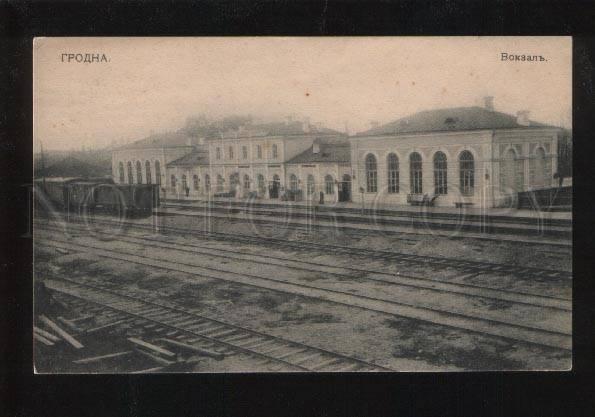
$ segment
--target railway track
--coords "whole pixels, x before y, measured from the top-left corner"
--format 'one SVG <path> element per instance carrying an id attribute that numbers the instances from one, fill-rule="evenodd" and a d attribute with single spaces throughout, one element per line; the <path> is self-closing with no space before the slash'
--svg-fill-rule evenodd
<path id="1" fill-rule="evenodd" d="M 110 250 L 96 246 L 77 243 L 73 244 L 55 239 L 45 239 L 40 243 L 73 251 L 88 250 L 96 256 L 142 265 L 189 274 L 204 278 L 208 278 L 291 294 L 298 295 L 378 312 L 415 319 L 486 335 L 496 336 L 501 338 L 567 350 L 571 349 L 572 342 L 570 333 L 535 326 L 518 324 L 491 319 L 472 317 L 464 314 L 426 307 L 414 306 L 410 304 L 340 291 L 276 279 L 246 274 L 240 274 L 179 262 L 173 262 L 165 259 L 123 252 L 122 250 Z"/>
<path id="2" fill-rule="evenodd" d="M 161 225 L 156 228 L 151 225 L 125 221 L 121 222 L 101 220 L 96 220 L 94 224 L 107 226 L 130 227 L 140 230 L 176 233 L 180 235 L 200 236 L 204 238 L 265 246 L 302 252 L 330 253 L 349 256 L 358 259 L 370 259 L 395 262 L 400 265 L 426 265 L 459 270 L 463 274 L 486 273 L 500 275 L 509 275 L 515 277 L 545 279 L 549 278 L 572 279 L 572 273 L 568 271 L 530 267 L 523 267 L 494 263 L 423 255 L 409 254 L 399 252 L 324 244 L 307 241 L 296 241 L 241 234 L 233 234 L 221 232 L 187 229 Z"/>
<path id="3" fill-rule="evenodd" d="M 93 282 L 82 282 L 62 277 L 46 280 L 46 286 L 50 289 L 76 299 L 85 304 L 90 304 L 115 312 L 111 319 L 115 322 L 124 322 L 130 319 L 138 326 L 144 327 L 157 338 L 161 336 L 175 337 L 179 342 L 192 345 L 202 342 L 208 343 L 208 347 L 215 346 L 218 352 L 224 354 L 238 354 L 247 355 L 277 366 L 275 371 L 355 372 L 391 371 L 391 369 L 360 359 L 260 332 L 199 314 L 183 307 L 171 305 L 161 301 L 133 296 L 105 283 Z"/>
<path id="4" fill-rule="evenodd" d="M 401 273 L 397 275 L 378 270 L 372 270 L 365 268 L 337 266 L 286 257 L 261 254 L 238 253 L 238 251 L 219 248 L 206 247 L 192 243 L 179 244 L 174 242 L 166 242 L 156 241 L 153 237 L 133 236 L 119 236 L 117 241 L 141 244 L 145 247 L 172 249 L 186 253 L 213 256 L 223 259 L 267 265 L 277 265 L 285 268 L 314 273 L 323 273 L 343 279 L 349 278 L 348 273 L 359 273 L 374 274 L 375 278 L 366 275 L 365 279 L 369 281 L 446 293 L 461 294 L 495 300 L 506 301 L 534 306 L 545 307 L 568 311 L 572 310 L 571 299 L 517 291 L 506 290 L 470 284 L 445 282 L 439 279 L 426 278 Z M 109 234 L 109 232 L 99 231 L 97 233 Z"/>

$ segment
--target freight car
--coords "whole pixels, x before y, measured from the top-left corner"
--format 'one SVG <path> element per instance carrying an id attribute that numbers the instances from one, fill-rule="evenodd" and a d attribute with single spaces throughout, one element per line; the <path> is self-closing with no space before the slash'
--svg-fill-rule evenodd
<path id="1" fill-rule="evenodd" d="M 153 208 L 159 207 L 159 190 L 157 185 L 147 184 L 114 184 L 111 179 L 95 178 L 47 178 L 34 180 L 38 190 L 42 191 L 46 199 L 56 208 L 73 213 L 85 213 L 97 211 L 107 212 L 121 216 L 150 215 Z"/>

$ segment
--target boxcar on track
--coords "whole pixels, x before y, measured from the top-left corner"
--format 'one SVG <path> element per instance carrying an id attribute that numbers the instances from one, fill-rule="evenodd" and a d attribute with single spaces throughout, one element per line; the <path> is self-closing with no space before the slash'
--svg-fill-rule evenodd
<path id="1" fill-rule="evenodd" d="M 154 208 L 159 207 L 159 190 L 157 185 L 147 184 L 114 184 L 111 179 L 95 178 L 48 178 L 35 180 L 36 187 L 43 192 L 45 198 L 51 202 L 53 206 L 59 209 L 80 213 L 98 210 L 120 215 L 137 215 L 150 214 Z"/>

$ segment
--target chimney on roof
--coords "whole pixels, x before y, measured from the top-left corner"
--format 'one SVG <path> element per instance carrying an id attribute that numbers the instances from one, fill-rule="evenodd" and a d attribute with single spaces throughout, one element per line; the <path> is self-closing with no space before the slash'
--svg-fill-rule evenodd
<path id="1" fill-rule="evenodd" d="M 530 112 L 527 110 L 522 110 L 517 112 L 517 123 L 520 125 L 524 126 L 528 126 L 530 125 L 529 116 Z"/>
<path id="2" fill-rule="evenodd" d="M 484 107 L 485 109 L 490 111 L 494 111 L 494 97 L 492 96 L 486 96 L 482 99 L 484 99 Z"/>
<path id="3" fill-rule="evenodd" d="M 320 145 L 319 140 L 315 140 L 313 141 L 312 150 L 313 154 L 317 154 L 320 153 Z"/>

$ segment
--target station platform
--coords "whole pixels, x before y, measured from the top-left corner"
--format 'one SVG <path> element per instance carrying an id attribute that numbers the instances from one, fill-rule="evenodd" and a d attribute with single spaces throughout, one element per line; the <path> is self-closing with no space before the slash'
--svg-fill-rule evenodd
<path id="1" fill-rule="evenodd" d="M 158 213 L 166 213 L 187 216 L 196 216 L 271 224 L 278 224 L 324 228 L 335 227 L 357 231 L 381 231 L 387 233 L 436 234 L 452 236 L 453 232 L 469 237 L 507 240 L 530 239 L 547 240 L 548 245 L 558 243 L 562 246 L 571 245 L 572 229 L 571 213 L 549 212 L 537 212 L 526 210 L 474 210 L 469 208 L 411 207 L 366 207 L 362 210 L 356 203 L 342 203 L 334 205 L 317 205 L 288 202 L 262 202 L 255 200 L 225 199 L 219 198 L 212 200 L 187 201 L 173 200 L 163 201 Z"/>
<path id="2" fill-rule="evenodd" d="M 544 211 L 508 208 L 479 208 L 466 206 L 461 208 L 451 207 L 418 206 L 408 205 L 377 204 L 350 202 L 330 203 L 320 204 L 316 202 L 299 201 L 299 202 L 284 201 L 273 199 L 248 199 L 219 197 L 208 199 L 170 199 L 162 200 L 162 204 L 172 203 L 198 207 L 203 207 L 207 204 L 217 205 L 242 206 L 269 208 L 292 207 L 306 209 L 316 207 L 318 211 L 343 212 L 348 212 L 368 214 L 411 215 L 423 214 L 425 216 L 439 217 L 443 215 L 450 217 L 454 216 L 459 217 L 463 215 L 468 218 L 477 217 L 501 218 L 537 220 L 552 220 L 556 223 L 572 223 L 572 211 Z"/>

